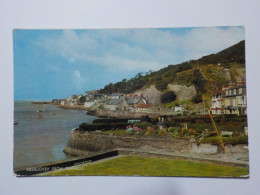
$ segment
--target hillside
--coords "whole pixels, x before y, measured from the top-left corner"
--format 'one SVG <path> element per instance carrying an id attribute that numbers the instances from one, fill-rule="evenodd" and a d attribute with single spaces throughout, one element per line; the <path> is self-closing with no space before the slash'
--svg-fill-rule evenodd
<path id="1" fill-rule="evenodd" d="M 107 84 L 104 88 L 99 90 L 102 93 L 112 93 L 114 92 L 131 93 L 144 90 L 154 85 L 157 90 L 161 93 L 174 89 L 169 85 L 180 85 L 188 87 L 194 86 L 196 90 L 196 97 L 193 98 L 193 103 L 200 103 L 202 95 L 206 98 L 210 98 L 211 94 L 214 90 L 220 89 L 222 85 L 234 82 L 238 80 L 245 80 L 245 41 L 242 41 L 234 45 L 215 54 L 208 55 L 196 60 L 192 60 L 175 65 L 170 65 L 158 71 L 152 72 L 151 71 L 145 74 L 139 73 L 133 78 L 129 80 L 124 79 L 120 82 Z"/>

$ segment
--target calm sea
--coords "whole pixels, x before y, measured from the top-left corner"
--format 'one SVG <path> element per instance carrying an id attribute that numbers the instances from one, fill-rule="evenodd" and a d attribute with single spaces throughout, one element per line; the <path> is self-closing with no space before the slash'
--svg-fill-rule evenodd
<path id="1" fill-rule="evenodd" d="M 97 117 L 93 116 L 85 115 L 82 110 L 68 110 L 57 108 L 53 105 L 42 105 L 32 104 L 28 101 L 14 101 L 14 120 L 18 120 L 18 124 L 14 126 L 14 168 L 16 168 L 54 161 L 59 160 L 63 160 L 71 157 L 64 154 L 63 150 L 66 146 L 72 128 L 76 127 L 83 122 L 87 122 L 91 123 Z M 37 113 L 37 110 L 42 111 Z"/>

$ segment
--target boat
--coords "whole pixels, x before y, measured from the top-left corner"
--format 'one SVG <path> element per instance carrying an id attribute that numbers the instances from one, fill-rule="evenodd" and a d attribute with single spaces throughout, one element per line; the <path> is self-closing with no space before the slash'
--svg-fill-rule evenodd
<path id="1" fill-rule="evenodd" d="M 18 123 L 18 121 L 16 120 L 14 120 L 14 125 L 17 125 Z"/>

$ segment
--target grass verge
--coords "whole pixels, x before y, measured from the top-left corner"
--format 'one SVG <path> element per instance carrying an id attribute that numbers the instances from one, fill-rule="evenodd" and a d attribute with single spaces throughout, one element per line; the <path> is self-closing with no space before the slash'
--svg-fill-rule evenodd
<path id="1" fill-rule="evenodd" d="M 152 157 L 134 156 L 124 156 L 119 158 L 113 159 L 98 163 L 88 165 L 83 167 L 82 170 L 63 170 L 54 172 L 46 173 L 45 176 L 51 176 L 80 175 L 120 175 L 131 176 L 135 175 L 142 176 L 185 176 L 208 177 L 238 177 L 249 174 L 249 169 L 247 168 L 228 166 L 210 163 L 199 162 L 183 160 L 178 160 L 159 158 Z"/>

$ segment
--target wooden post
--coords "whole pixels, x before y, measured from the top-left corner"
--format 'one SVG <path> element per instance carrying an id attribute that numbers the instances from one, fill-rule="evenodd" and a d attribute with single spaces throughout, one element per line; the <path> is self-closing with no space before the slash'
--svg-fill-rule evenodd
<path id="1" fill-rule="evenodd" d="M 210 117 L 214 126 L 219 138 L 225 153 L 227 157 L 229 157 L 224 145 L 224 144 L 218 130 L 212 116 L 210 112 L 210 110 L 208 110 Z"/>

